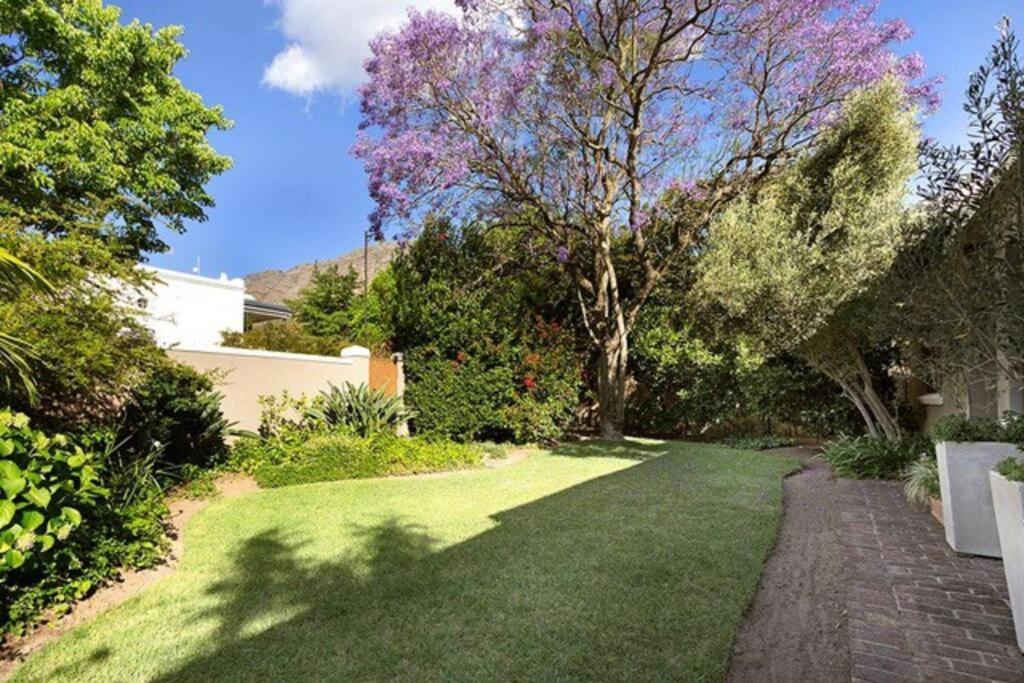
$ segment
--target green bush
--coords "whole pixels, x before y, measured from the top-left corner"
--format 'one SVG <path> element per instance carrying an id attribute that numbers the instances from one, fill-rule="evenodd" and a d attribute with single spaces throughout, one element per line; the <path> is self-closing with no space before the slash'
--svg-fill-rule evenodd
<path id="1" fill-rule="evenodd" d="M 221 394 L 215 391 L 212 379 L 188 366 L 165 358 L 152 369 L 145 382 L 132 391 L 122 413 L 119 438 L 121 451 L 144 457 L 157 449 L 160 454 L 156 465 L 164 470 L 190 465 L 209 467 L 221 461 L 227 453 L 226 439 L 232 426 L 220 410 Z"/>
<path id="2" fill-rule="evenodd" d="M 341 388 L 331 385 L 328 391 L 322 391 L 304 412 L 304 419 L 313 425 L 329 429 L 340 429 L 360 437 L 369 437 L 381 433 L 393 433 L 412 416 L 412 412 L 406 410 L 400 397 L 387 395 L 383 390 L 370 389 L 364 385 L 354 386 L 347 383 Z"/>
<path id="3" fill-rule="evenodd" d="M 296 448 L 291 456 L 279 464 L 269 462 L 255 467 L 254 474 L 260 486 L 268 488 L 307 483 L 403 474 L 410 474 L 463 468 L 478 465 L 482 460 L 482 451 L 474 446 L 444 441 L 428 440 L 420 437 L 402 438 L 382 433 L 369 438 L 355 437 L 340 433 L 329 433 L 314 436 Z"/>
<path id="4" fill-rule="evenodd" d="M 0 573 L 0 629 L 4 634 L 24 632 L 48 608 L 59 613 L 117 574 L 122 567 L 147 567 L 159 562 L 168 547 L 162 520 L 166 513 L 161 488 L 134 475 L 124 475 L 111 432 L 99 432 L 73 440 L 62 436 L 49 437 L 31 428 L 25 416 L 0 411 L 0 470 L 4 509 L 14 506 L 18 515 L 4 524 L 3 541 L 22 553 L 21 563 L 6 548 L 4 572 Z M 43 523 L 31 512 L 45 517 Z M 33 517 L 25 523 L 26 513 Z"/>
<path id="5" fill-rule="evenodd" d="M 740 437 L 738 436 L 728 437 L 722 440 L 723 444 L 733 448 L 745 450 L 754 450 L 756 451 L 788 447 L 794 445 L 794 439 L 786 437 L 774 435 L 767 435 L 763 436 L 756 436 Z"/>
<path id="6" fill-rule="evenodd" d="M 979 420 L 972 420 L 959 415 L 948 415 L 939 420 L 932 429 L 932 435 L 936 442 L 1004 442 L 1011 436 L 1005 426 L 998 421 L 989 419 Z"/>
<path id="7" fill-rule="evenodd" d="M 1024 461 L 1013 457 L 1008 457 L 997 464 L 994 470 L 1004 477 L 1012 481 L 1020 482 L 1024 482 Z"/>
<path id="8" fill-rule="evenodd" d="M 49 552 L 57 543 L 65 541 L 82 522 L 82 511 L 109 493 L 99 483 L 93 455 L 72 444 L 63 434 L 50 437 L 31 428 L 27 416 L 0 410 L 0 488 L 4 494 L 0 498 L 0 572 L 7 572 L 18 568 L 38 554 Z"/>
<path id="9" fill-rule="evenodd" d="M 222 344 L 230 347 L 327 356 L 337 356 L 346 345 L 345 341 L 339 338 L 321 337 L 313 335 L 299 322 L 295 320 L 273 321 L 258 324 L 243 332 L 222 332 Z"/>
<path id="10" fill-rule="evenodd" d="M 544 248 L 526 230 L 495 225 L 456 227 L 445 221 L 429 221 L 420 235 L 391 264 L 386 288 L 380 287 L 380 328 L 386 328 L 394 349 L 405 352 L 406 403 L 417 414 L 411 425 L 414 432 L 458 440 L 543 441 L 558 439 L 573 422 L 582 387 L 582 357 L 576 353 L 575 337 L 566 330 L 579 310 L 566 274 L 553 255 L 538 258 Z"/>
<path id="11" fill-rule="evenodd" d="M 905 495 L 910 502 L 925 505 L 929 503 L 931 499 L 939 499 L 941 495 L 937 460 L 932 456 L 927 456 L 917 460 L 908 467 L 903 473 Z"/>
<path id="12" fill-rule="evenodd" d="M 896 479 L 901 477 L 908 466 L 932 452 L 933 446 L 932 441 L 922 437 L 910 437 L 897 441 L 890 441 L 879 437 L 863 436 L 843 439 L 832 443 L 825 450 L 824 457 L 829 462 L 837 476 L 855 479 Z"/>

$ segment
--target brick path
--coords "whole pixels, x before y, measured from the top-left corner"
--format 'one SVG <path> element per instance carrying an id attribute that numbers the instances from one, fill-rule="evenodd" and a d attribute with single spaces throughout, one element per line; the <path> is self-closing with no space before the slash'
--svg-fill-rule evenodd
<path id="1" fill-rule="evenodd" d="M 853 681 L 1024 681 L 1024 659 L 1016 645 L 1002 565 L 998 560 L 959 556 L 947 547 L 941 526 L 924 512 L 914 509 L 904 500 L 900 484 L 894 482 L 840 480 L 838 484 L 846 578 Z"/>

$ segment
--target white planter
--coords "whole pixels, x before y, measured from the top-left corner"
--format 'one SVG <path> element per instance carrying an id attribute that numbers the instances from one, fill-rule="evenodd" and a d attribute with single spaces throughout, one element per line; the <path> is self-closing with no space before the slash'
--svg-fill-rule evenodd
<path id="1" fill-rule="evenodd" d="M 990 474 L 990 482 L 999 536 L 1002 548 L 1004 568 L 1008 587 L 1018 647 L 1024 651 L 1024 484 L 1008 480 L 993 470 Z"/>
<path id="2" fill-rule="evenodd" d="M 1002 558 L 989 480 L 989 473 L 997 463 L 1009 456 L 1021 456 L 1020 451 L 1012 444 L 992 442 L 942 442 L 936 445 L 946 539 L 951 548 L 960 553 Z"/>

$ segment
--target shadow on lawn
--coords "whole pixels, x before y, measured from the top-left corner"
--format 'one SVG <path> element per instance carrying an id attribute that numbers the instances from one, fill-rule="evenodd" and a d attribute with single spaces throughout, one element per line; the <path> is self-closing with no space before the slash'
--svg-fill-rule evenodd
<path id="1" fill-rule="evenodd" d="M 618 458 L 642 461 L 663 455 L 669 452 L 670 448 L 668 442 L 658 441 L 618 441 L 591 440 L 562 443 L 550 450 L 553 454 L 562 456 L 587 458 L 588 457 Z"/>
<path id="2" fill-rule="evenodd" d="M 439 552 L 424 530 L 393 518 L 361 532 L 367 536 L 359 555 L 313 566 L 299 558 L 302 540 L 289 540 L 280 529 L 251 538 L 238 553 L 227 579 L 213 587 L 219 606 L 212 614 L 220 622 L 211 651 L 163 677 L 162 681 L 231 680 L 474 680 L 723 678 L 733 632 L 756 586 L 758 570 L 771 542 L 775 523 L 765 507 L 729 500 L 736 487 L 716 476 L 699 476 L 702 469 L 713 467 L 714 458 L 667 457 L 652 459 L 496 515 L 497 527 Z M 733 514 L 718 513 L 710 502 L 718 498 Z"/>

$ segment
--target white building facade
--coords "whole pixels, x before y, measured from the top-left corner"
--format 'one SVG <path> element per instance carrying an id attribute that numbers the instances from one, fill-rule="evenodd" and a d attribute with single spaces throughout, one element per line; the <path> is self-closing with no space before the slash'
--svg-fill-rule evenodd
<path id="1" fill-rule="evenodd" d="M 230 279 L 223 273 L 218 279 L 146 266 L 139 266 L 155 276 L 151 289 L 135 293 L 134 305 L 139 309 L 141 320 L 153 333 L 157 343 L 163 348 L 176 347 L 191 349 L 202 349 L 220 346 L 222 331 L 243 332 L 246 299 L 245 284 L 241 278 Z"/>

